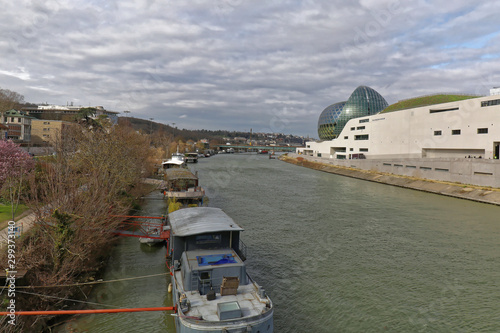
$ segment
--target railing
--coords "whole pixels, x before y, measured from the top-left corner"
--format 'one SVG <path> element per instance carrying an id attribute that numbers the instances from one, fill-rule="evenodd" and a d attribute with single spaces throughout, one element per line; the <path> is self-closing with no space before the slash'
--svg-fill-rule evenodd
<path id="1" fill-rule="evenodd" d="M 192 272 L 191 279 L 191 285 L 189 289 L 193 292 L 194 291 L 198 291 L 198 285 L 199 275 L 194 272 Z"/>
<path id="2" fill-rule="evenodd" d="M 203 189 L 200 186 L 192 190 L 182 191 L 165 191 L 164 194 L 166 197 L 185 198 L 198 198 L 203 197 L 205 193 Z"/>
<path id="3" fill-rule="evenodd" d="M 245 243 L 240 239 L 239 243 L 239 247 L 237 253 L 240 258 L 244 261 L 246 260 L 247 256 L 247 247 Z"/>

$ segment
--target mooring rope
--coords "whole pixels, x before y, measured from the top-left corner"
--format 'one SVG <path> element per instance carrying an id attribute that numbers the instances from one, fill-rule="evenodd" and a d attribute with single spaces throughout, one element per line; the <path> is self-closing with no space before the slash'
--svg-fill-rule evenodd
<path id="1" fill-rule="evenodd" d="M 67 287 L 80 286 L 89 285 L 118 282 L 125 281 L 141 279 L 159 276 L 166 275 L 170 273 L 168 272 L 164 273 L 162 273 L 142 276 L 125 278 L 120 279 L 108 280 L 106 281 L 102 280 L 87 282 L 72 284 L 57 285 L 43 286 L 17 286 L 16 284 L 16 289 L 42 288 L 46 288 Z"/>

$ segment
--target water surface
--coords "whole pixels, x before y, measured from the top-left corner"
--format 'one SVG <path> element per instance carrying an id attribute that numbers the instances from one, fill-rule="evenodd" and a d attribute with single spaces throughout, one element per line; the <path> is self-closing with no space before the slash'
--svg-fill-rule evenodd
<path id="1" fill-rule="evenodd" d="M 329 174 L 269 159 L 265 155 L 229 154 L 210 157 L 190 166 L 199 172 L 201 186 L 206 188 L 210 206 L 222 208 L 245 229 L 242 238 L 248 247 L 248 271 L 257 282 L 264 286 L 275 305 L 275 332 L 500 332 L 500 207 L 483 204 Z M 166 289 L 169 277 L 161 276 L 100 287 L 97 293 L 103 303 L 126 307 L 172 305 Z M 81 319 L 74 324 L 75 331 L 102 332 L 175 332 L 170 315 L 165 313 L 141 313 L 120 315 L 97 315 Z M 148 251 L 141 248 L 136 238 L 123 239 L 112 255 L 112 263 L 104 279 L 155 274 L 165 272 L 163 248 Z M 159 200 L 149 200 L 144 209 L 144 214 L 161 215 L 165 204 Z"/>

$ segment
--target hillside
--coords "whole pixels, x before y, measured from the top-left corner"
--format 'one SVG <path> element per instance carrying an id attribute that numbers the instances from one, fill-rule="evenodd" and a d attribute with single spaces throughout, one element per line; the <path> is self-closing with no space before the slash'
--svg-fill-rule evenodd
<path id="1" fill-rule="evenodd" d="M 223 138 L 235 138 L 235 137 L 258 140 L 268 140 L 271 134 L 243 132 L 236 131 L 218 130 L 213 131 L 204 129 L 198 130 L 178 129 L 178 128 L 148 120 L 130 117 L 119 117 L 119 122 L 129 122 L 136 131 L 142 131 L 143 133 L 158 132 L 163 132 L 167 134 L 173 134 L 176 140 L 180 140 L 185 141 L 189 140 L 198 141 L 202 139 L 215 140 L 221 140 L 221 144 Z M 303 139 L 297 136 L 278 134 L 272 134 L 273 138 L 278 140 L 280 139 L 284 140 L 286 138 L 286 143 L 296 143 L 303 144 Z"/>

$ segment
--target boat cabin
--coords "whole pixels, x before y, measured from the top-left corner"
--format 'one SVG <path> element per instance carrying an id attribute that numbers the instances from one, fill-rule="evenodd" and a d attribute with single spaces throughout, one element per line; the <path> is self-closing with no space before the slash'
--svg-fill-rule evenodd
<path id="1" fill-rule="evenodd" d="M 193 204 L 198 205 L 203 204 L 203 200 L 205 193 L 203 189 L 199 185 L 198 177 L 187 169 L 181 168 L 176 168 L 174 169 L 167 169 L 164 173 L 164 186 L 161 190 L 165 198 L 174 198 L 178 201 L 186 205 Z"/>
<path id="2" fill-rule="evenodd" d="M 163 172 L 168 169 L 175 168 L 185 168 L 186 166 L 185 156 L 179 153 L 173 153 L 170 159 L 167 160 L 162 163 L 161 171 Z"/>
<path id="3" fill-rule="evenodd" d="M 203 296 L 213 289 L 228 294 L 236 291 L 239 285 L 247 285 L 249 281 L 244 262 L 246 249 L 240 239 L 240 232 L 244 230 L 239 226 L 227 215 L 221 209 L 208 207 L 195 207 L 183 209 L 173 212 L 169 216 L 169 223 L 171 227 L 171 236 L 169 246 L 174 268 L 180 269 L 185 291 L 197 291 Z"/>
<path id="4" fill-rule="evenodd" d="M 173 169 L 169 169 L 165 170 L 164 175 L 166 182 L 166 190 L 169 191 L 179 192 L 180 191 L 187 191 L 191 188 L 195 188 L 198 187 L 198 177 L 191 172 L 187 169 L 179 168 L 175 168 Z"/>

